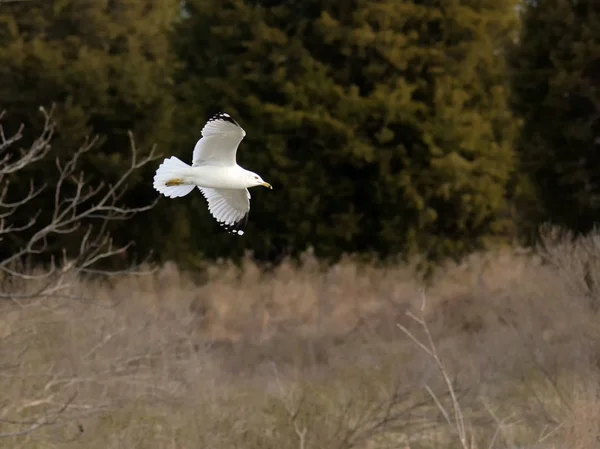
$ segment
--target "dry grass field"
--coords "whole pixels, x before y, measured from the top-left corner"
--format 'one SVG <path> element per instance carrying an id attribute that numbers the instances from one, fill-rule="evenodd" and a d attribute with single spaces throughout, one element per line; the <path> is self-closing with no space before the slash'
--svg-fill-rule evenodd
<path id="1" fill-rule="evenodd" d="M 325 268 L 308 254 L 300 263 L 285 262 L 270 271 L 262 271 L 248 258 L 241 268 L 218 263 L 199 275 L 184 274 L 168 263 L 149 274 L 117 277 L 103 282 L 75 278 L 61 297 L 0 302 L 0 448 L 317 449 L 549 448 L 588 449 L 600 447 L 600 320 L 600 232 L 577 240 L 548 237 L 545 248 L 532 252 L 506 250 L 474 255 L 460 264 L 443 265 L 424 283 L 410 265 L 380 267 L 347 260 Z M 14 283 L 4 280 L 3 290 L 18 294 L 34 287 L 26 282 Z"/>

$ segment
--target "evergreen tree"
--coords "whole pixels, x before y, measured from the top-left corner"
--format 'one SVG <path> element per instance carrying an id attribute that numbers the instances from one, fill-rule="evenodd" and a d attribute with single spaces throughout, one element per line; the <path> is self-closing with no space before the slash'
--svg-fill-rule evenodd
<path id="1" fill-rule="evenodd" d="M 519 43 L 513 54 L 512 63 L 516 111 L 524 118 L 523 132 L 518 147 L 524 171 L 534 189 L 529 214 L 537 224 L 548 220 L 579 231 L 589 230 L 600 216 L 600 3 L 594 1 L 546 0 L 542 2 L 524 2 L 523 27 Z"/>
<path id="2" fill-rule="evenodd" d="M 193 145 L 206 118 L 217 110 L 225 110 L 234 116 L 248 132 L 237 155 L 243 165 L 258 172 L 275 187 L 273 192 L 255 191 L 246 245 L 260 257 L 270 258 L 314 245 L 319 255 L 336 256 L 343 252 L 375 252 L 383 256 L 422 251 L 433 257 L 461 254 L 511 231 L 505 194 L 514 164 L 512 144 L 517 126 L 507 103 L 504 50 L 516 26 L 515 0 L 462 1 L 354 0 L 259 1 L 255 0 L 190 0 L 186 2 L 187 19 L 178 28 L 178 50 L 185 65 L 181 75 L 179 102 L 184 112 L 178 119 L 191 132 L 182 140 L 180 156 L 189 161 Z M 194 200 L 193 228 L 214 233 L 201 197 Z M 196 243 L 210 256 L 222 251 L 223 238 Z"/>
<path id="3" fill-rule="evenodd" d="M 100 139 L 95 149 L 82 160 L 83 167 L 92 179 L 110 182 L 119 178 L 124 168 L 124 159 L 129 155 L 129 129 L 134 133 L 137 146 L 147 151 L 155 143 L 162 152 L 168 150 L 172 133 L 171 128 L 174 105 L 172 93 L 173 72 L 176 67 L 176 59 L 171 49 L 170 32 L 180 13 L 179 0 L 118 0 L 81 1 L 77 0 L 57 0 L 37 2 L 13 2 L 0 4 L 0 109 L 8 110 L 4 126 L 15 129 L 21 121 L 26 125 L 26 136 L 35 136 L 40 128 L 42 116 L 38 111 L 39 106 L 49 107 L 56 103 L 57 133 L 51 156 L 68 156 L 85 142 L 86 136 L 99 135 Z M 170 228 L 170 223 L 159 223 L 168 214 L 156 213 L 151 221 L 146 214 L 129 223 L 115 222 L 113 232 L 122 243 L 134 239 L 141 243 L 144 251 L 169 238 L 163 234 Z M 152 188 L 152 166 L 138 175 L 126 200 L 129 205 L 134 206 L 150 203 L 157 195 Z M 51 158 L 44 164 L 39 164 L 23 174 L 41 183 L 56 169 Z M 30 205 L 49 213 L 46 205 L 53 200 L 43 195 Z M 34 211 L 25 209 L 20 212 L 29 218 Z M 65 243 L 79 244 L 72 239 Z"/>

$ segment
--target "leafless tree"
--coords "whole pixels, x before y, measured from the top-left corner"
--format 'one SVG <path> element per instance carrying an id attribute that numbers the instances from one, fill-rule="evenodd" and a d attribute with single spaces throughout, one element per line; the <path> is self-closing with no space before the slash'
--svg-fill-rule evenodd
<path id="1" fill-rule="evenodd" d="M 109 222 L 116 220 L 126 220 L 153 207 L 156 202 L 140 207 L 128 207 L 121 202 L 128 188 L 127 183 L 132 174 L 156 158 L 154 147 L 145 157 L 139 157 L 133 136 L 129 133 L 131 156 L 129 166 L 115 183 L 109 184 L 102 182 L 91 184 L 78 165 L 82 156 L 94 148 L 98 138 L 87 139 L 65 162 L 56 158 L 56 179 L 37 186 L 34 180 L 30 181 L 27 194 L 15 200 L 8 201 L 11 185 L 8 177 L 40 161 L 48 161 L 56 124 L 50 111 L 40 108 L 45 120 L 42 132 L 27 148 L 15 149 L 24 134 L 22 125 L 13 135 L 6 136 L 1 124 L 4 113 L 0 114 L 0 244 L 11 237 L 26 235 L 18 250 L 7 256 L 0 257 L 0 279 L 15 278 L 35 282 L 36 289 L 20 294 L 0 290 L 0 299 L 13 299 L 41 298 L 61 294 L 69 284 L 65 281 L 74 274 L 87 273 L 110 273 L 105 270 L 96 270 L 98 263 L 123 252 L 131 243 L 124 246 L 115 246 L 108 230 Z M 49 251 L 49 242 L 52 238 L 65 235 L 82 236 L 76 254 L 68 254 L 64 250 L 60 258 L 52 257 L 48 266 L 34 273 L 28 268 L 24 268 L 24 261 L 47 255 Z M 53 202 L 48 206 L 52 212 L 42 220 L 39 213 L 22 222 L 16 220 L 20 210 L 42 192 L 49 189 L 53 190 Z"/>
<path id="2" fill-rule="evenodd" d="M 52 112 L 40 107 L 44 120 L 43 129 L 30 145 L 23 147 L 18 145 L 24 140 L 24 126 L 8 136 L 2 126 L 4 112 L 0 113 L 0 245 L 5 249 L 10 241 L 17 250 L 0 255 L 0 301 L 9 300 L 21 305 L 34 303 L 53 296 L 70 298 L 69 281 L 83 274 L 112 274 L 135 271 L 138 266 L 129 266 L 126 270 L 109 270 L 98 268 L 98 264 L 126 250 L 129 245 L 114 245 L 108 229 L 109 223 L 115 220 L 126 220 L 139 213 L 151 209 L 156 202 L 140 207 L 129 207 L 122 201 L 132 174 L 156 158 L 154 148 L 141 158 L 131 133 L 129 134 L 131 155 L 128 166 L 115 183 L 93 182 L 79 169 L 81 157 L 94 149 L 97 138 L 88 139 L 65 160 L 51 158 L 50 153 L 56 126 Z M 41 415 L 27 420 L 12 420 L 1 414 L 0 423 L 16 430 L 0 432 L 0 439 L 28 435 L 41 428 L 55 424 L 73 406 L 71 397 L 63 401 L 55 402 Z M 25 170 L 39 163 L 55 162 L 56 176 L 41 183 L 31 179 L 26 186 L 15 186 L 15 175 L 21 175 L 16 182 L 25 182 Z M 34 200 L 42 193 L 52 192 L 52 200 L 43 214 L 39 213 L 23 220 L 25 210 L 30 210 Z M 56 249 L 50 245 L 66 235 L 78 239 L 75 251 L 59 251 L 59 256 L 52 256 Z M 43 259 L 45 264 L 36 264 Z"/>

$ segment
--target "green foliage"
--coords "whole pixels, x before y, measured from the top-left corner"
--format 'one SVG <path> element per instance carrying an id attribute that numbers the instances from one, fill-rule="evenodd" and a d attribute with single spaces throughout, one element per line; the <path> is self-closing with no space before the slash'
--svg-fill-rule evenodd
<path id="1" fill-rule="evenodd" d="M 518 146 L 524 171 L 532 188 L 531 197 L 538 202 L 528 212 L 533 224 L 548 220 L 578 231 L 589 231 L 600 216 L 600 80 L 600 3 L 592 1 L 547 0 L 538 2 L 526 2 L 523 18 L 523 31 L 514 53 L 512 62 L 514 77 L 515 106 L 524 119 L 523 132 Z"/>
<path id="2" fill-rule="evenodd" d="M 273 184 L 274 192 L 254 189 L 249 233 L 244 244 L 262 258 L 272 258 L 313 245 L 319 255 L 336 256 L 343 252 L 374 252 L 385 256 L 423 251 L 431 258 L 461 254 L 512 232 L 505 193 L 514 168 L 513 143 L 517 127 L 507 101 L 504 50 L 517 25 L 514 0 L 416 2 L 405 0 L 305 0 L 301 2 L 244 0 L 221 1 L 188 0 L 186 20 L 181 22 L 177 34 L 178 52 L 185 66 L 178 81 L 181 129 L 191 131 L 183 137 L 178 155 L 188 160 L 201 127 L 209 114 L 222 109 L 235 116 L 248 133 L 238 152 L 239 162 Z M 214 233 L 214 224 L 207 225 L 205 206 L 201 199 L 194 201 L 190 219 L 196 235 Z M 222 253 L 225 236 L 195 243 L 209 255 Z M 241 253 L 241 245 L 231 252 Z"/>
<path id="3" fill-rule="evenodd" d="M 208 212 L 205 200 L 198 192 L 175 200 L 162 198 L 156 210 L 125 223 L 112 224 L 118 243 L 135 240 L 141 253 L 153 248 L 161 259 L 174 259 L 189 267 L 198 266 L 205 257 L 238 256 L 250 249 L 259 259 L 277 259 L 313 246 L 319 256 L 336 257 L 345 252 L 394 256 L 421 252 L 430 258 L 457 256 L 515 233 L 507 196 L 514 172 L 513 144 L 518 126 L 508 107 L 504 51 L 517 26 L 515 0 L 482 1 L 348 0 L 261 1 L 257 0 L 188 0 L 182 16 L 178 0 L 155 2 L 149 0 L 95 1 L 57 0 L 53 2 L 11 2 L 0 5 L 0 102 L 8 111 L 7 131 L 24 121 L 30 139 L 40 127 L 39 105 L 57 104 L 58 134 L 53 145 L 53 156 L 69 156 L 91 134 L 100 134 L 99 146 L 81 162 L 91 180 L 109 182 L 122 174 L 129 145 L 127 131 L 132 130 L 141 149 L 158 143 L 160 152 L 190 161 L 192 149 L 208 116 L 221 109 L 233 115 L 248 132 L 237 155 L 240 163 L 269 180 L 276 190 L 252 189 L 252 207 L 248 233 L 239 240 L 221 231 Z M 133 179 L 126 201 L 133 206 L 146 204 L 158 196 L 151 183 L 157 163 Z M 50 180 L 55 170 L 50 161 L 23 173 L 23 179 Z M 40 196 L 22 216 L 29 217 L 37 208 L 48 214 L 49 197 Z M 77 245 L 76 238 L 56 245 Z"/>
<path id="4" fill-rule="evenodd" d="M 170 48 L 170 31 L 179 14 L 179 2 L 175 0 L 154 1 L 150 0 L 97 0 L 93 1 L 58 0 L 49 2 L 13 2 L 0 4 L 0 108 L 8 110 L 4 126 L 9 133 L 22 121 L 26 126 L 25 140 L 36 138 L 43 118 L 38 111 L 39 106 L 50 107 L 52 103 L 56 104 L 57 133 L 51 156 L 68 157 L 85 142 L 87 136 L 99 134 L 99 145 L 82 160 L 82 166 L 90 180 L 111 182 L 118 178 L 126 167 L 129 146 L 128 129 L 134 133 L 137 146 L 146 152 L 154 143 L 164 152 L 171 141 L 171 128 L 174 105 L 172 94 L 173 72 L 176 67 L 176 60 Z M 146 248 L 155 245 L 150 236 L 158 233 L 144 216 L 127 223 L 114 223 L 113 230 L 117 241 L 121 243 L 134 239 Z M 132 180 L 126 202 L 133 206 L 148 204 L 157 196 L 151 187 L 152 167 Z M 22 174 L 27 178 L 31 177 L 40 183 L 54 179 L 55 168 L 51 158 Z M 48 214 L 52 198 L 43 195 L 20 212 L 29 217 L 38 208 Z M 60 244 L 78 243 L 71 240 Z"/>

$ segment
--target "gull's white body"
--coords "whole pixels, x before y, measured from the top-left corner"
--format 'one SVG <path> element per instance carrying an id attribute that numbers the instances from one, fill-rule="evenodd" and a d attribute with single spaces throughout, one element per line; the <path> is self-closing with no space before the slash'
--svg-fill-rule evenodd
<path id="1" fill-rule="evenodd" d="M 230 167 L 210 166 L 182 167 L 178 175 L 186 184 L 193 185 L 200 187 L 239 189 L 245 189 L 256 185 L 252 178 L 253 173 L 246 170 L 237 165 Z"/>
<path id="2" fill-rule="evenodd" d="M 209 210 L 215 219 L 230 232 L 242 235 L 246 225 L 250 208 L 248 188 L 261 185 L 271 188 L 260 176 L 239 166 L 236 161 L 236 154 L 239 144 L 245 135 L 245 131 L 228 114 L 220 113 L 211 117 L 202 130 L 202 136 L 194 148 L 192 167 L 176 157 L 166 158 L 158 168 L 154 180 L 154 188 L 166 196 L 171 198 L 184 196 L 191 192 L 195 186 L 199 188 L 208 202 Z"/>

